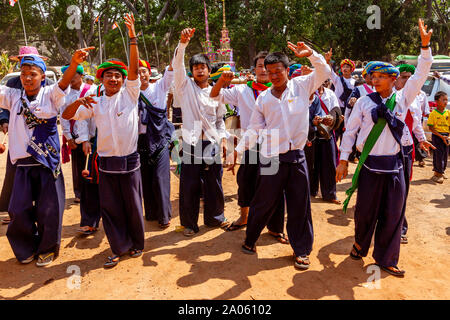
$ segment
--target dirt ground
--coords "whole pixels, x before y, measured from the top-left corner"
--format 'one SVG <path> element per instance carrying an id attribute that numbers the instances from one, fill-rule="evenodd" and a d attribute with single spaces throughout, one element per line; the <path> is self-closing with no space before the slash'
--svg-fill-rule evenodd
<path id="1" fill-rule="evenodd" d="M 294 268 L 291 247 L 277 242 L 264 231 L 257 244 L 258 254 L 253 256 L 243 254 L 240 249 L 245 236 L 245 230 L 229 232 L 204 226 L 200 215 L 200 232 L 191 239 L 174 230 L 179 223 L 178 205 L 179 191 L 179 178 L 171 173 L 173 215 L 172 226 L 162 232 L 156 222 L 145 222 L 146 239 L 144 255 L 136 259 L 124 257 L 116 268 L 108 270 L 103 269 L 103 264 L 111 252 L 102 228 L 93 236 L 85 237 L 77 235 L 80 218 L 79 205 L 75 203 L 71 179 L 70 163 L 63 165 L 66 189 L 66 208 L 64 216 L 60 255 L 51 265 L 40 269 L 33 264 L 20 265 L 15 258 L 6 237 L 7 225 L 0 226 L 0 299 L 72 299 L 77 300 L 108 299 L 242 299 L 246 300 L 337 299 L 450 299 L 450 274 L 448 270 L 450 259 L 450 180 L 446 180 L 442 186 L 430 181 L 432 173 L 432 160 L 427 158 L 425 168 L 414 167 L 414 176 L 408 201 L 409 243 L 401 247 L 399 267 L 406 269 L 406 277 L 399 279 L 381 272 L 379 282 L 372 282 L 377 273 L 369 266 L 374 263 L 371 249 L 368 256 L 361 261 L 354 261 L 348 255 L 352 246 L 354 231 L 353 208 L 356 196 L 352 200 L 347 214 L 343 214 L 341 206 L 325 203 L 320 198 L 312 199 L 312 211 L 315 236 L 309 271 L 299 271 Z M 229 172 L 225 172 L 223 179 L 225 198 L 225 215 L 230 221 L 239 217 L 236 178 Z M 338 197 L 343 200 L 345 191 L 350 185 L 351 174 L 344 182 L 338 185 Z M 6 158 L 6 153 L 0 155 L 0 184 L 4 177 Z M 355 165 L 351 164 L 350 172 L 354 172 Z M 1 218 L 7 213 L 0 213 Z"/>

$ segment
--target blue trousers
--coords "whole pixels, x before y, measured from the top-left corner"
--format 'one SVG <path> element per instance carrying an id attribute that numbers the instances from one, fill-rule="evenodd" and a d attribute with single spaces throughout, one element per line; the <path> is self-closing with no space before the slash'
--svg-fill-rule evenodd
<path id="1" fill-rule="evenodd" d="M 180 219 L 181 225 L 197 232 L 199 231 L 198 222 L 200 203 L 200 196 L 203 183 L 204 215 L 204 221 L 205 225 L 213 227 L 218 226 L 225 220 L 224 211 L 224 196 L 222 186 L 222 181 L 223 169 L 220 161 L 220 153 L 207 154 L 212 159 L 216 157 L 216 161 L 206 161 L 193 155 L 195 148 L 183 142 L 183 160 L 181 164 L 180 182 L 179 191 L 180 197 L 179 201 Z M 197 147 L 204 153 L 209 153 L 210 141 L 201 141 L 201 146 Z M 217 159 L 217 155 L 219 155 L 219 159 Z"/>
<path id="2" fill-rule="evenodd" d="M 141 170 L 145 215 L 146 220 L 157 220 L 161 224 L 167 224 L 171 220 L 172 214 L 172 208 L 170 200 L 170 153 L 168 148 L 165 149 L 155 157 L 150 157 L 146 152 L 140 152 L 141 162 Z"/>
<path id="3" fill-rule="evenodd" d="M 437 149 L 433 151 L 433 171 L 442 174 L 444 174 L 447 166 L 447 164 L 449 148 L 444 142 L 441 138 L 433 134 L 432 135 L 432 143 L 436 148 Z"/>
<path id="4" fill-rule="evenodd" d="M 336 174 L 336 149 L 334 140 L 332 138 L 328 140 L 322 139 L 315 139 L 312 143 L 312 147 L 305 147 L 305 152 L 307 155 L 307 159 L 309 172 L 310 188 L 310 192 L 312 196 L 317 196 L 320 182 L 320 186 L 322 197 L 325 201 L 328 201 L 337 199 L 336 194 L 336 182 L 335 178 Z"/>
<path id="5" fill-rule="evenodd" d="M 354 219 L 355 221 L 355 241 L 361 248 L 362 255 L 366 256 L 370 247 L 372 238 L 375 232 L 375 239 L 373 255 L 376 262 L 384 267 L 397 266 L 399 258 L 401 234 L 404 219 L 403 208 L 406 191 L 405 178 L 400 157 L 398 157 L 399 164 L 398 165 L 399 169 L 397 173 L 382 173 L 370 171 L 366 166 L 363 166 L 360 172 Z"/>
<path id="6" fill-rule="evenodd" d="M 303 151 L 301 151 L 301 156 L 296 163 L 280 161 L 278 170 L 275 174 L 269 175 L 261 174 L 263 168 L 266 168 L 272 164 L 260 164 L 260 169 L 257 181 L 256 193 L 251 203 L 246 231 L 246 235 L 245 244 L 251 248 L 255 245 L 262 231 L 276 211 L 279 205 L 279 199 L 285 195 L 287 208 L 287 224 L 286 226 L 290 244 L 297 256 L 309 255 L 312 250 L 313 238 L 313 227 L 311 213 L 308 172 L 307 166 Z"/>
<path id="7" fill-rule="evenodd" d="M 100 200 L 99 191 L 99 185 L 94 183 L 90 183 L 85 181 L 81 177 L 81 189 L 80 208 L 81 218 L 80 227 L 88 226 L 91 227 L 98 227 L 101 216 Z"/>
<path id="8" fill-rule="evenodd" d="M 244 160 L 239 167 L 237 174 L 238 194 L 238 205 L 241 207 L 249 207 L 255 195 L 257 178 L 259 169 L 259 152 L 247 150 L 244 155 Z M 285 198 L 284 193 L 279 200 L 279 204 L 275 212 L 270 219 L 266 227 L 272 232 L 279 233 L 283 233 L 284 229 Z"/>
<path id="9" fill-rule="evenodd" d="M 113 253 L 120 256 L 133 249 L 140 250 L 144 250 L 144 227 L 142 201 L 142 191 L 141 174 L 139 169 L 126 173 L 107 173 L 101 170 L 107 167 L 109 161 L 113 169 L 118 157 L 111 157 L 110 159 L 100 158 L 99 188 L 101 215 L 105 232 Z M 136 153 L 126 157 L 119 157 L 127 160 L 118 162 L 125 167 L 128 159 L 129 166 L 125 169 L 136 168 L 139 162 L 139 155 Z"/>
<path id="10" fill-rule="evenodd" d="M 412 152 L 413 148 L 412 145 L 410 146 L 403 147 L 404 161 L 405 186 L 406 191 L 405 196 L 402 212 L 404 216 L 404 220 L 402 228 L 402 235 L 406 235 L 408 230 L 408 225 L 406 217 L 406 208 L 407 200 L 409 192 L 411 175 L 412 173 L 411 171 L 414 160 L 412 158 Z"/>
<path id="11" fill-rule="evenodd" d="M 12 249 L 16 257 L 19 261 L 29 258 L 30 256 L 52 252 L 57 256 L 60 248 L 62 227 L 63 214 L 65 206 L 65 188 L 63 175 L 61 173 L 56 180 L 49 169 L 41 165 L 39 166 L 17 166 L 15 176 L 11 199 L 8 210 L 11 217 L 11 221 L 6 234 Z"/>

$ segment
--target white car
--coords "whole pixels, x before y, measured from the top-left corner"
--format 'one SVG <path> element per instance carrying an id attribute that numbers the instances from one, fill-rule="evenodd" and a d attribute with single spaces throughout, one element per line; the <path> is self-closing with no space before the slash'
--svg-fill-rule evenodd
<path id="1" fill-rule="evenodd" d="M 6 85 L 7 81 L 15 77 L 20 76 L 20 72 L 15 72 L 7 74 L 0 82 L 0 85 Z M 58 80 L 56 74 L 52 71 L 48 70 L 44 73 L 46 74 L 46 78 L 52 80 L 55 84 Z"/>
<path id="2" fill-rule="evenodd" d="M 450 85 L 445 82 L 441 79 L 436 78 L 430 75 L 421 89 L 427 94 L 428 101 L 430 105 L 435 101 L 434 97 L 437 91 L 442 91 L 446 92 L 449 97 L 450 95 Z M 431 141 L 431 136 L 432 134 L 427 125 L 428 118 L 424 116 L 423 122 L 423 126 L 427 139 L 427 140 Z M 443 73 L 446 77 L 450 76 L 450 70 Z M 450 100 L 447 105 L 446 109 L 450 110 Z M 430 107 L 430 112 L 435 108 Z"/>

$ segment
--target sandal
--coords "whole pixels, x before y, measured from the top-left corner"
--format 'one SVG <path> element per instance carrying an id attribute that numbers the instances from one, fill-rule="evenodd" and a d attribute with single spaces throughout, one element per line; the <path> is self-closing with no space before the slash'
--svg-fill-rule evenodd
<path id="1" fill-rule="evenodd" d="M 310 261 L 308 256 L 307 255 L 303 256 L 299 256 L 297 257 L 294 253 L 295 259 L 294 266 L 299 269 L 303 270 L 307 270 L 310 266 Z"/>
<path id="2" fill-rule="evenodd" d="M 378 266 L 383 270 L 392 275 L 398 277 L 404 277 L 405 273 L 405 271 L 403 270 L 401 270 L 396 266 L 385 267 L 378 264 L 375 264 Z"/>
<path id="3" fill-rule="evenodd" d="M 248 224 L 244 224 L 238 225 L 233 222 L 234 223 L 232 223 L 224 230 L 227 231 L 234 231 L 239 230 L 246 227 L 247 225 Z"/>
<path id="4" fill-rule="evenodd" d="M 226 217 L 223 222 L 219 225 L 219 227 L 225 230 L 230 226 L 230 223 L 228 221 Z"/>
<path id="5" fill-rule="evenodd" d="M 115 266 L 119 263 L 120 259 L 120 256 L 115 255 L 112 257 L 109 256 L 107 262 L 105 262 L 104 267 L 105 268 L 111 268 Z"/>
<path id="6" fill-rule="evenodd" d="M 11 221 L 11 220 L 8 216 L 7 218 L 3 218 L 1 221 L 2 224 L 4 225 L 8 225 Z"/>
<path id="7" fill-rule="evenodd" d="M 21 264 L 27 264 L 31 263 L 35 258 L 35 256 L 33 253 L 33 255 L 26 259 L 20 261 Z"/>
<path id="8" fill-rule="evenodd" d="M 170 224 L 170 220 L 167 224 L 161 224 L 160 222 L 159 226 L 161 229 L 165 229 L 169 227 L 171 223 Z"/>
<path id="9" fill-rule="evenodd" d="M 407 244 L 408 242 L 408 237 L 406 235 L 402 235 L 401 238 L 401 244 Z"/>
<path id="10" fill-rule="evenodd" d="M 355 244 L 354 243 L 352 251 L 350 253 L 350 257 L 355 260 L 361 260 L 363 257 L 361 253 L 361 251 L 356 248 Z M 355 252 L 356 254 L 353 253 Z"/>
<path id="11" fill-rule="evenodd" d="M 141 256 L 143 252 L 142 250 L 134 249 L 133 248 L 130 252 L 130 256 L 133 258 L 135 258 Z"/>
<path id="12" fill-rule="evenodd" d="M 183 232 L 183 235 L 189 237 L 190 237 L 196 234 L 196 233 L 193 229 L 189 228 L 185 228 Z"/>
<path id="13" fill-rule="evenodd" d="M 43 267 L 48 265 L 52 263 L 54 258 L 54 253 L 52 252 L 50 253 L 44 254 L 40 254 L 38 257 L 38 261 L 36 262 L 36 266 L 41 267 Z"/>
<path id="14" fill-rule="evenodd" d="M 80 234 L 86 235 L 90 235 L 96 232 L 98 229 L 94 227 L 84 226 L 86 227 L 82 227 L 77 230 Z"/>
<path id="15" fill-rule="evenodd" d="M 244 253 L 252 255 L 256 254 L 256 248 L 255 246 L 251 247 L 247 246 L 248 245 L 243 244 L 241 248 Z"/>
<path id="16" fill-rule="evenodd" d="M 280 243 L 285 244 L 289 244 L 289 240 L 285 234 L 283 233 L 271 233 L 269 230 L 269 235 L 270 235 L 280 242 Z"/>

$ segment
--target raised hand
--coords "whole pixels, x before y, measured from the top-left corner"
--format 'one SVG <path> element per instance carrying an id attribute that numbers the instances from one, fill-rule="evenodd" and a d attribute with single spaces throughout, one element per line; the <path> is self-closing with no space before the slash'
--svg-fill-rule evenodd
<path id="1" fill-rule="evenodd" d="M 230 71 L 224 71 L 219 79 L 220 79 L 220 81 L 227 84 L 232 82 L 231 81 L 235 78 L 234 72 Z"/>
<path id="2" fill-rule="evenodd" d="M 290 42 L 288 42 L 288 48 L 292 50 L 295 54 L 296 56 L 300 58 L 304 57 L 308 57 L 313 54 L 313 50 L 309 47 L 303 42 L 297 42 L 297 45 L 294 44 Z"/>
<path id="3" fill-rule="evenodd" d="M 72 62 L 79 64 L 83 63 L 87 58 L 89 55 L 89 51 L 95 49 L 95 47 L 86 47 L 88 48 L 84 48 L 76 50 L 72 57 Z"/>
<path id="4" fill-rule="evenodd" d="M 419 28 L 422 44 L 422 46 L 428 46 L 430 42 L 431 36 L 433 32 L 433 29 L 429 29 L 431 30 L 427 31 L 427 25 L 424 25 L 424 23 L 422 19 L 419 19 Z"/>
<path id="5" fill-rule="evenodd" d="M 327 64 L 330 64 L 331 59 L 332 55 L 332 48 L 330 48 L 330 49 L 324 56 L 326 60 Z"/>
<path id="6" fill-rule="evenodd" d="M 91 104 L 97 104 L 97 102 L 92 98 L 96 95 L 95 94 L 91 94 L 93 95 L 86 96 L 82 98 L 79 98 L 78 100 L 80 104 L 88 108 L 93 108 L 93 105 Z"/>
<path id="7" fill-rule="evenodd" d="M 182 29 L 180 42 L 183 43 L 188 43 L 194 35 L 195 31 L 195 28 L 187 28 L 183 30 Z"/>
<path id="8" fill-rule="evenodd" d="M 135 19 L 133 14 L 129 14 L 127 13 L 124 17 L 126 27 L 128 28 L 130 38 L 134 38 L 136 37 L 135 26 Z"/>

